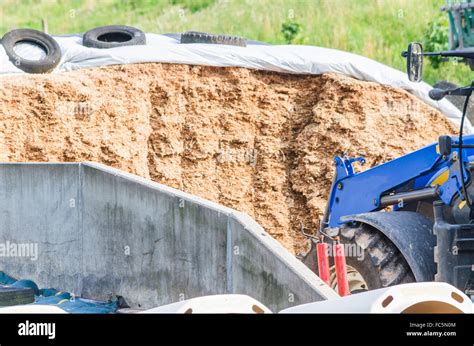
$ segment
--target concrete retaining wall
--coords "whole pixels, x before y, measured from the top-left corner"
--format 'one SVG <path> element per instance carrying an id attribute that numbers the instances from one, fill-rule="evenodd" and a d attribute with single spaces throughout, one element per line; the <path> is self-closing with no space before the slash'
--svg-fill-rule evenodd
<path id="1" fill-rule="evenodd" d="M 0 257 L 0 269 L 14 276 L 33 279 L 42 287 L 53 287 L 90 298 L 105 299 L 115 295 L 122 295 L 132 307 L 148 308 L 206 294 L 235 293 L 248 294 L 276 311 L 293 305 L 338 297 L 322 281 L 270 236 L 252 219 L 244 214 L 211 202 L 103 165 L 92 163 L 50 164 L 0 164 L 0 244 L 37 244 L 38 258 L 10 256 Z"/>

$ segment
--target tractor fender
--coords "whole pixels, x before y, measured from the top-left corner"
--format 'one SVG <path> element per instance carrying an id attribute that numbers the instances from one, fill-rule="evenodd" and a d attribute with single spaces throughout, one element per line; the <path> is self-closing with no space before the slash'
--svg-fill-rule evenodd
<path id="1" fill-rule="evenodd" d="M 415 277 L 417 282 L 429 281 L 433 281 L 436 273 L 436 265 L 434 261 L 434 247 L 436 244 L 436 238 L 433 232 L 433 221 L 418 213 L 406 211 L 395 211 L 391 212 L 374 212 L 351 215 L 341 217 L 341 221 L 345 223 L 354 222 L 358 222 L 366 224 L 378 230 L 391 240 L 405 258 Z"/>

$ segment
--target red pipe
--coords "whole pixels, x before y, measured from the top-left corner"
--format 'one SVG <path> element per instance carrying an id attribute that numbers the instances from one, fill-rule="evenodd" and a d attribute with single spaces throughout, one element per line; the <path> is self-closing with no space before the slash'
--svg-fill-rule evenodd
<path id="1" fill-rule="evenodd" d="M 328 249 L 328 245 L 327 243 L 319 242 L 321 243 L 317 243 L 316 247 L 317 253 L 317 261 L 318 263 L 319 277 L 330 286 L 330 277 L 329 262 Z"/>
<path id="2" fill-rule="evenodd" d="M 334 258 L 336 270 L 337 283 L 338 287 L 338 291 L 340 296 L 345 296 L 350 295 L 349 285 L 348 281 L 347 272 L 346 261 L 344 251 L 344 244 L 335 244 L 333 249 L 334 251 Z"/>

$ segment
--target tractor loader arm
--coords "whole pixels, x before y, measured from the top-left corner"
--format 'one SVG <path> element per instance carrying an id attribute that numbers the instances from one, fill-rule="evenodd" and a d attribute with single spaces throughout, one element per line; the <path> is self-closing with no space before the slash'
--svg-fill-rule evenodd
<path id="1" fill-rule="evenodd" d="M 439 146 L 437 142 L 423 148 L 385 163 L 358 173 L 354 172 L 352 165 L 353 160 L 336 156 L 336 172 L 333 185 L 332 185 L 324 218 L 320 228 L 338 227 L 345 223 L 341 218 L 345 216 L 371 212 L 383 209 L 387 206 L 386 201 L 391 200 L 391 204 L 395 205 L 399 202 L 407 202 L 411 199 L 442 199 L 445 204 L 449 204 L 454 196 L 460 191 L 460 175 L 452 161 L 456 158 L 457 150 L 454 144 L 452 151 L 452 156 L 448 157 L 439 153 Z M 464 137 L 463 161 L 467 162 L 474 158 L 474 135 Z M 450 168 L 450 174 L 442 186 L 430 186 L 429 181 L 440 170 Z M 466 181 L 469 176 L 466 171 L 464 176 Z M 400 193 L 400 201 L 396 200 L 399 195 L 393 193 Z M 458 139 L 453 136 L 453 143 Z"/>

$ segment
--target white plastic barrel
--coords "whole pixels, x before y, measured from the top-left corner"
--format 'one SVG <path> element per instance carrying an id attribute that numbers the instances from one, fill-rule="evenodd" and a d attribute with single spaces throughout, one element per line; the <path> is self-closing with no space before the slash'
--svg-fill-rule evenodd
<path id="1" fill-rule="evenodd" d="M 227 294 L 225 295 L 212 295 L 199 297 L 181 301 L 174 303 L 146 310 L 140 313 L 186 313 L 190 314 L 199 313 L 248 313 L 252 314 L 259 313 L 273 313 L 267 307 L 250 296 L 235 294 Z"/>
<path id="2" fill-rule="evenodd" d="M 370 291 L 330 300 L 300 305 L 282 310 L 280 313 L 473 313 L 473 305 L 471 299 L 462 292 L 453 286 L 446 283 L 432 282 L 424 282 L 422 283 L 416 283 L 404 284 Z"/>

